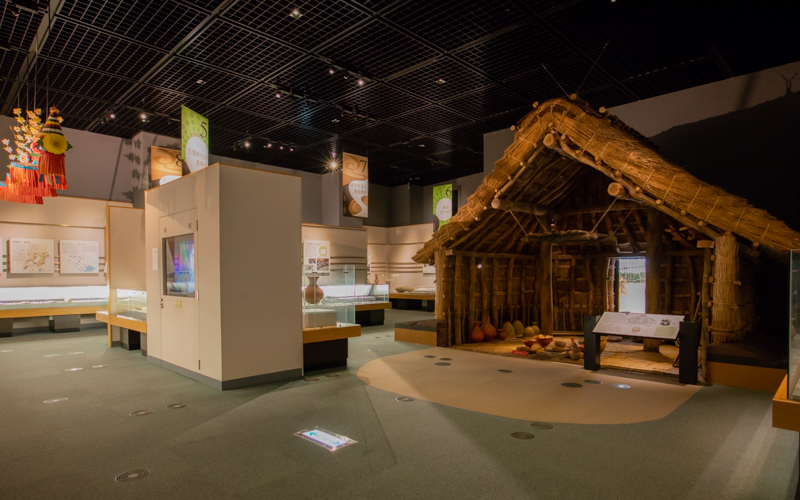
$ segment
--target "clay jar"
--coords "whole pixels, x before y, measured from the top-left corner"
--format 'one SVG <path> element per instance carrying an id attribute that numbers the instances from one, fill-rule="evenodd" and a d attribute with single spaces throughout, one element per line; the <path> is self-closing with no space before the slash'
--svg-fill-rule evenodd
<path id="1" fill-rule="evenodd" d="M 309 284 L 304 290 L 303 297 L 308 304 L 316 304 L 320 302 L 324 297 L 324 293 L 322 289 L 317 285 L 318 276 L 308 276 Z"/>
<path id="2" fill-rule="evenodd" d="M 513 322 L 513 326 L 515 330 L 516 337 L 523 337 L 524 331 L 524 326 L 522 322 L 518 319 Z M 511 332 L 508 332 L 509 335 L 511 335 Z"/>
<path id="3" fill-rule="evenodd" d="M 502 329 L 499 329 L 497 333 L 498 337 L 497 338 L 502 341 L 506 340 L 507 337 L 505 329 L 501 328 Z"/>
<path id="4" fill-rule="evenodd" d="M 484 333 L 484 340 L 487 341 L 492 340 L 497 337 L 497 330 L 491 323 L 491 318 L 487 318 L 483 323 L 481 327 Z"/>
<path id="5" fill-rule="evenodd" d="M 482 342 L 484 339 L 484 332 L 480 327 L 481 321 L 474 321 L 474 327 L 470 334 L 470 338 L 471 342 L 476 343 Z"/>
<path id="6" fill-rule="evenodd" d="M 507 322 L 503 323 L 502 328 L 505 332 L 507 337 L 510 338 L 515 338 L 516 336 L 516 332 L 514 326 L 509 321 L 505 321 Z M 498 333 L 499 335 L 499 330 Z"/>

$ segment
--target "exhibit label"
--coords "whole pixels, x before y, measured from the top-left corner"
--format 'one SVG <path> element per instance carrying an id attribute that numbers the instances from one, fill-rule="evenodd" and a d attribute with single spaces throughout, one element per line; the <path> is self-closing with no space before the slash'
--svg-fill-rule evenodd
<path id="1" fill-rule="evenodd" d="M 179 158 L 181 151 L 155 146 L 151 146 L 150 178 L 152 186 L 162 185 L 182 177 L 182 169 Z"/>
<path id="2" fill-rule="evenodd" d="M 14 274 L 22 273 L 29 274 L 40 274 L 54 273 L 54 240 L 48 239 L 12 238 L 9 241 L 9 273 Z"/>
<path id="3" fill-rule="evenodd" d="M 452 184 L 433 186 L 433 213 L 436 217 L 438 221 L 438 226 L 436 226 L 434 230 L 438 230 L 447 223 L 452 216 L 453 207 L 452 198 Z"/>
<path id="4" fill-rule="evenodd" d="M 364 218 L 368 218 L 368 158 L 348 153 L 344 153 L 342 167 L 343 203 L 343 216 Z"/>
<path id="5" fill-rule="evenodd" d="M 182 132 L 181 153 L 181 157 L 186 164 L 190 172 L 194 172 L 207 167 L 209 159 L 209 123 L 207 118 L 199 114 L 184 106 L 181 106 L 181 128 Z"/>
<path id="6" fill-rule="evenodd" d="M 304 275 L 312 274 L 317 275 L 321 274 L 328 275 L 330 271 L 330 241 L 320 240 L 304 240 L 304 247 L 303 257 L 304 267 Z"/>
<path id="7" fill-rule="evenodd" d="M 640 314 L 611 312 L 604 312 L 599 321 L 593 330 L 594 333 L 672 340 L 677 338 L 680 327 L 680 322 L 684 321 L 684 315 Z"/>
<path id="8" fill-rule="evenodd" d="M 99 273 L 99 242 L 95 241 L 86 241 L 60 240 L 59 245 L 60 267 L 60 273 L 65 274 L 70 274 Z"/>

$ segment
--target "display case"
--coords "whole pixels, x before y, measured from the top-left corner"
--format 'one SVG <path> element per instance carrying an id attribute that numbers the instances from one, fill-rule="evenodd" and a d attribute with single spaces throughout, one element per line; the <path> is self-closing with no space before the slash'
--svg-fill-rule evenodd
<path id="1" fill-rule="evenodd" d="M 113 300 L 111 310 L 111 314 L 118 316 L 131 318 L 143 321 L 147 321 L 146 292 L 138 290 L 112 289 L 111 292 Z"/>
<path id="2" fill-rule="evenodd" d="M 302 300 L 303 304 L 303 329 L 351 326 L 355 324 L 355 306 L 358 299 L 355 282 L 355 265 L 346 265 L 331 270 L 327 273 L 307 273 L 303 278 Z"/>
<path id="3" fill-rule="evenodd" d="M 797 335 L 800 330 L 800 250 L 793 250 L 790 252 L 789 303 L 789 364 L 788 371 L 787 398 L 793 400 L 800 401 L 800 389 L 797 387 L 800 376 L 800 336 Z"/>
<path id="4" fill-rule="evenodd" d="M 57 307 L 106 305 L 108 298 L 108 286 L 65 286 L 63 287 L 26 287 L 0 288 L 0 310 L 7 309 L 28 309 L 46 307 Z"/>

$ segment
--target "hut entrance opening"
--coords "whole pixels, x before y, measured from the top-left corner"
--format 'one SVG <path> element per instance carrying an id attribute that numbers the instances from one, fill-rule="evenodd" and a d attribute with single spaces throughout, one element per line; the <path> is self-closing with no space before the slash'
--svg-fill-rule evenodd
<path id="1" fill-rule="evenodd" d="M 646 303 L 645 293 L 646 285 L 646 258 L 635 257 L 633 258 L 620 258 L 619 261 L 617 284 L 618 282 L 619 312 L 641 313 L 645 313 Z"/>

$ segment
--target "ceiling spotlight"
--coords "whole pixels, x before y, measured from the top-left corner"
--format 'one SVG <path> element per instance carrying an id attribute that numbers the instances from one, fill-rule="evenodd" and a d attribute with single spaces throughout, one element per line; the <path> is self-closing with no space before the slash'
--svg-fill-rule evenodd
<path id="1" fill-rule="evenodd" d="M 332 75 L 335 73 L 335 69 L 332 67 L 331 66 L 328 70 L 328 73 Z"/>
<path id="2" fill-rule="evenodd" d="M 116 117 L 115 113 L 113 111 L 109 113 L 109 118 L 111 119 L 115 119 Z"/>
<path id="3" fill-rule="evenodd" d="M 357 83 L 359 86 L 363 86 L 365 82 L 363 78 L 359 78 L 357 81 Z"/>
<path id="4" fill-rule="evenodd" d="M 436 83 L 441 84 L 443 84 L 447 82 L 444 79 L 440 78 L 436 80 Z"/>
<path id="5" fill-rule="evenodd" d="M 268 142 L 266 146 L 267 148 L 271 148 L 272 147 L 272 143 L 270 142 Z"/>
<path id="6" fill-rule="evenodd" d="M 201 85 L 205 83 L 205 81 L 201 79 L 198 79 L 196 82 L 196 84 Z"/>
<path id="7" fill-rule="evenodd" d="M 293 147 L 290 147 L 289 151 L 290 149 L 290 152 L 293 151 Z"/>
<path id="8" fill-rule="evenodd" d="M 141 113 L 140 116 L 141 121 L 143 122 L 147 122 L 148 120 L 148 115 L 145 113 Z"/>
<path id="9" fill-rule="evenodd" d="M 278 92 L 276 92 L 275 97 L 277 98 L 281 98 L 281 94 L 278 90 Z"/>
<path id="10" fill-rule="evenodd" d="M 295 9 L 291 12 L 290 16 L 295 19 L 298 19 L 303 16 L 302 15 L 298 9 Z"/>
<path id="11" fill-rule="evenodd" d="M 337 118 L 333 118 L 331 121 L 334 123 L 338 123 L 341 121 Z"/>
<path id="12" fill-rule="evenodd" d="M 346 80 L 350 77 L 349 76 L 346 72 L 343 76 L 343 79 Z"/>
<path id="13" fill-rule="evenodd" d="M 245 148 L 249 148 L 251 145 L 252 144 L 248 141 L 244 141 L 244 146 Z"/>
<path id="14" fill-rule="evenodd" d="M 419 145 L 418 143 L 418 147 L 425 147 L 425 144 L 420 143 Z"/>
<path id="15" fill-rule="evenodd" d="M 337 166 L 336 162 L 334 161 L 333 160 L 330 164 L 330 168 L 333 169 L 335 169 Z"/>
<path id="16" fill-rule="evenodd" d="M 279 149 L 283 150 L 285 148 L 283 147 L 285 146 L 281 145 L 280 144 Z"/>

